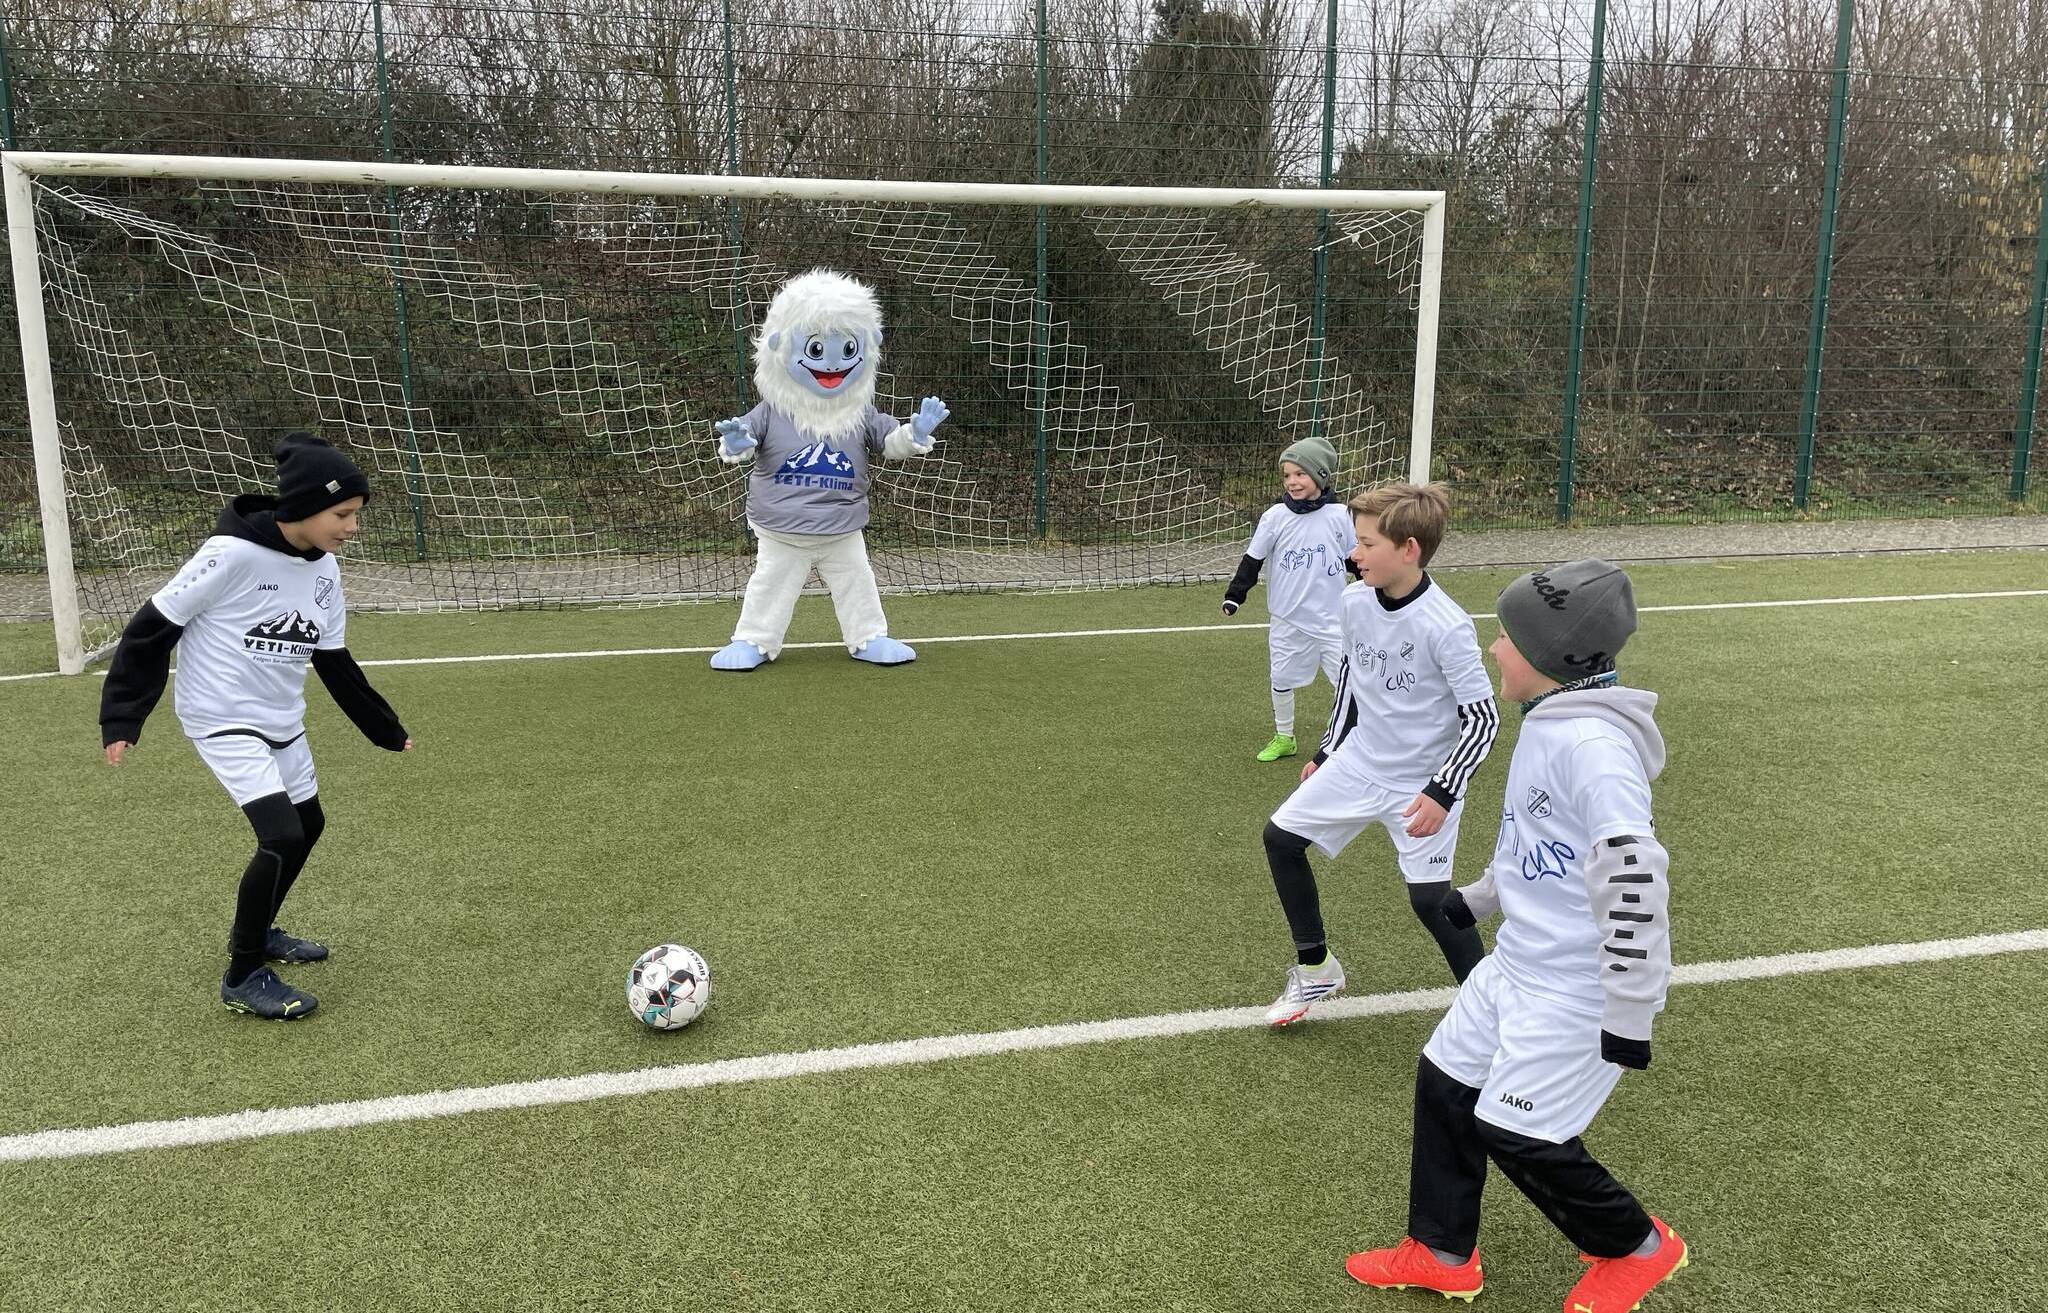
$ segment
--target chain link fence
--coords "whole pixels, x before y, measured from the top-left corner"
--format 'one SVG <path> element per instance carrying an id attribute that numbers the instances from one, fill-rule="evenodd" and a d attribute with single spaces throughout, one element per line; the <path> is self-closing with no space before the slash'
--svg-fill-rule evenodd
<path id="1" fill-rule="evenodd" d="M 112 0 L 95 6 L 7 0 L 0 7 L 0 129 L 13 149 L 278 156 L 786 176 L 1444 189 L 1449 195 L 1434 451 L 1467 526 L 1919 515 L 2039 510 L 2031 463 L 2048 252 L 2048 0 L 1909 0 L 1894 4 L 1491 0 L 1108 0 L 872 0 L 856 7 L 805 0 Z M 0 363 L 0 572 L 40 568 L 40 529 L 9 288 Z M 1323 332 L 1358 356 L 1384 350 L 1390 380 L 1413 351 L 1413 323 L 1343 294 L 1345 245 L 1304 237 Z M 1243 423 L 1193 464 L 1219 485 L 1265 494 L 1279 435 Z M 1406 393 L 1389 385 L 1377 399 L 1390 431 L 1407 431 Z M 406 223 L 430 222 L 429 201 L 406 198 Z"/>

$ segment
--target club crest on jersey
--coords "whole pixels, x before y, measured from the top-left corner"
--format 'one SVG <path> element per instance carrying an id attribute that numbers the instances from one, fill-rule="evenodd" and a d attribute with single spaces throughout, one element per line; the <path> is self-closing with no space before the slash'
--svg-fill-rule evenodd
<path id="1" fill-rule="evenodd" d="M 1531 817 L 1540 819 L 1549 817 L 1552 812 L 1551 798 L 1546 791 L 1538 787 L 1532 787 L 1528 790 L 1527 811 Z"/>
<path id="2" fill-rule="evenodd" d="M 1415 650 L 1413 642 L 1405 642 L 1401 645 L 1400 652 L 1400 656 L 1405 660 L 1412 659 Z"/>
<path id="3" fill-rule="evenodd" d="M 774 483 L 784 486 L 850 490 L 855 486 L 855 468 L 850 458 L 826 442 L 820 441 L 806 446 L 788 458 L 771 478 Z"/>
<path id="4" fill-rule="evenodd" d="M 284 664 L 301 663 L 309 659 L 321 633 L 319 626 L 310 621 L 294 608 L 274 616 L 256 625 L 246 633 L 243 640 L 245 652 L 255 660 L 268 664 Z"/>
<path id="5" fill-rule="evenodd" d="M 322 609 L 329 609 L 333 595 L 335 582 L 331 577 L 321 576 L 314 581 L 313 599 L 316 605 Z"/>

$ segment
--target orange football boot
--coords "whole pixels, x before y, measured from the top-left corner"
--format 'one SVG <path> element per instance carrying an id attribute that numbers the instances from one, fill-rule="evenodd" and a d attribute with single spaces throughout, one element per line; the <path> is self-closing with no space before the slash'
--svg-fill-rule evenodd
<path id="1" fill-rule="evenodd" d="M 1564 1301 L 1564 1313 L 1629 1313 L 1640 1306 L 1645 1296 L 1690 1262 L 1687 1244 L 1662 1220 L 1652 1217 L 1652 1222 L 1663 1241 L 1658 1251 L 1643 1257 L 1596 1258 L 1580 1255 L 1592 1265 Z"/>
<path id="2" fill-rule="evenodd" d="M 1409 1236 L 1393 1248 L 1354 1253 L 1347 1259 L 1346 1270 L 1357 1281 L 1381 1289 L 1419 1288 L 1435 1291 L 1453 1299 L 1472 1300 L 1483 1290 L 1483 1274 L 1477 1250 L 1462 1265 L 1452 1266 L 1437 1258 L 1430 1248 Z"/>

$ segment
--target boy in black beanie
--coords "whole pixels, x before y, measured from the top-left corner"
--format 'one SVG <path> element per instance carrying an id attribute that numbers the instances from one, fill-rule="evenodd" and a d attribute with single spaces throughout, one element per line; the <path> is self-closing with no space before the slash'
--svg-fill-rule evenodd
<path id="1" fill-rule="evenodd" d="M 329 956 L 326 946 L 290 935 L 276 925 L 278 912 L 326 824 L 304 727 L 304 681 L 309 662 L 339 706 L 372 743 L 396 752 L 414 746 L 392 709 L 372 688 L 344 644 L 345 605 L 335 553 L 358 533 L 358 514 L 370 495 L 367 478 L 347 457 L 319 437 L 293 431 L 277 443 L 278 496 L 239 495 L 223 510 L 215 533 L 171 580 L 140 608 L 124 630 L 104 687 L 100 717 L 107 761 L 120 766 L 165 687 L 173 648 L 181 652 L 175 702 L 182 728 L 256 831 L 257 849 L 241 877 L 220 998 L 229 1009 L 272 1019 L 300 1019 L 316 1009 L 317 998 L 284 982 L 265 962 L 316 962 Z"/>
<path id="2" fill-rule="evenodd" d="M 1653 718 L 1657 695 L 1619 686 L 1615 658 L 1637 623 L 1627 574 L 1605 561 L 1583 560 L 1519 577 L 1498 598 L 1501 635 L 1493 645 L 1503 699 L 1518 701 L 1526 718 L 1510 763 L 1501 835 L 1485 877 L 1449 896 L 1445 914 L 1467 928 L 1499 911 L 1505 916 L 1494 948 L 1464 981 L 1452 1007 L 1425 1046 L 1417 1072 L 1407 1238 L 1394 1248 L 1352 1254 L 1346 1268 L 1359 1282 L 1382 1288 L 1422 1288 L 1469 1301 L 1484 1285 L 1476 1241 L 1488 1158 L 1575 1244 L 1589 1268 L 1563 1303 L 1571 1313 L 1626 1313 L 1689 1260 L 1687 1245 L 1669 1225 L 1650 1215 L 1586 1148 L 1581 1137 L 1627 1070 L 1649 1066 L 1652 1019 L 1664 1006 L 1671 970 L 1666 852 L 1652 829 L 1650 785 L 1665 764 L 1665 746 Z"/>

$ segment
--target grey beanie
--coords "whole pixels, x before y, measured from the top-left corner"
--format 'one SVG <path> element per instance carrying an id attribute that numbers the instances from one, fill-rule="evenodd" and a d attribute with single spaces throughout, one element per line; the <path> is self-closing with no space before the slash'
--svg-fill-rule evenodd
<path id="1" fill-rule="evenodd" d="M 1297 441 L 1281 452 L 1279 460 L 1296 464 L 1315 481 L 1322 492 L 1330 493 L 1338 468 L 1338 455 L 1333 445 L 1325 439 L 1310 436 Z"/>
<path id="2" fill-rule="evenodd" d="M 1616 655 L 1636 627 L 1636 609 L 1630 578 L 1618 567 L 1601 559 L 1584 559 L 1524 575 L 1511 582 L 1499 595 L 1496 615 L 1517 650 L 1541 674 L 1564 685 L 1614 668 Z"/>

